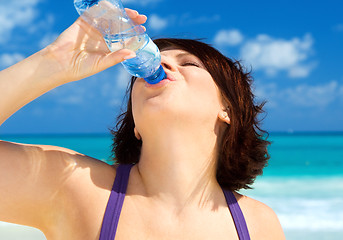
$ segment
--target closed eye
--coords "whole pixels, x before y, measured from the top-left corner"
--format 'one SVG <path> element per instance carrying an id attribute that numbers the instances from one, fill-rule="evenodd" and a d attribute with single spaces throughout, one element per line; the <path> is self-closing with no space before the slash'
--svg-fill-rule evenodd
<path id="1" fill-rule="evenodd" d="M 185 62 L 180 65 L 182 66 L 190 66 L 201 67 L 200 64 L 199 64 L 195 62 Z"/>

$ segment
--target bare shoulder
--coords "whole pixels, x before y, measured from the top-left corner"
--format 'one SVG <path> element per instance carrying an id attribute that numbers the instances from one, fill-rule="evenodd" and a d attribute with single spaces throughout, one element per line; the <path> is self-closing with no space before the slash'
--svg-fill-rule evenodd
<path id="1" fill-rule="evenodd" d="M 252 239 L 262 239 L 281 240 L 285 238 L 279 219 L 275 213 L 270 207 L 263 203 L 259 201 L 243 195 L 235 193 L 235 195 L 241 208 L 247 223 L 248 228 Z"/>
<path id="2" fill-rule="evenodd" d="M 42 230 L 46 233 L 52 226 L 56 226 L 57 220 L 60 222 L 68 222 L 73 217 L 69 213 L 75 213 L 75 209 L 79 210 L 78 214 L 87 209 L 86 204 L 94 204 L 99 202 L 98 209 L 104 209 L 112 186 L 115 175 L 115 168 L 101 161 L 66 148 L 54 146 L 25 144 L 2 141 L 0 141 L 0 183 L 0 192 L 6 192 L 6 198 L 0 198 L 0 220 L 25 225 L 36 227 Z M 92 199 L 88 196 L 94 196 Z"/>
<path id="3" fill-rule="evenodd" d="M 55 146 L 44 145 L 40 145 L 36 147 L 38 147 L 44 152 L 49 162 L 50 168 L 53 171 L 57 171 L 56 174 L 64 181 L 60 183 L 67 187 L 76 189 L 83 186 L 91 188 L 93 187 L 98 188 L 110 190 L 116 173 L 116 168 L 100 160 L 66 148 Z"/>
<path id="4" fill-rule="evenodd" d="M 114 168 L 100 160 L 91 157 L 67 148 L 57 146 L 47 145 L 26 144 L 1 141 L 0 147 L 1 153 L 1 157 L 6 158 L 11 158 L 13 163 L 17 163 L 18 166 L 24 166 L 29 172 L 32 167 L 36 171 L 38 166 L 42 177 L 46 177 L 52 181 L 51 177 L 59 175 L 65 180 L 74 173 L 86 172 L 95 174 L 100 171 L 108 169 L 112 172 Z"/>

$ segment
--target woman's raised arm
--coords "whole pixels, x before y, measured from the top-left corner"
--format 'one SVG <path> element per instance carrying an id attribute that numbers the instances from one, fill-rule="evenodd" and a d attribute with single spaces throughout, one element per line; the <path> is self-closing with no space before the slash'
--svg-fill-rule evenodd
<path id="1" fill-rule="evenodd" d="M 18 63 L 0 72 L 0 124 L 22 107 L 31 101 L 52 89 L 63 84 L 81 79 L 90 76 L 117 64 L 127 58 L 134 57 L 134 52 L 124 49 L 114 52 L 109 51 L 104 40 L 99 32 L 87 23 L 81 17 L 58 37 L 56 41 L 47 47 Z M 145 15 L 140 15 L 135 11 L 127 9 L 128 15 L 138 24 L 143 24 L 146 20 Z"/>
<path id="2" fill-rule="evenodd" d="M 56 41 L 47 47 L 18 63 L 0 72 L 0 125 L 19 109 L 48 91 L 66 83 L 79 80 L 97 73 L 135 55 L 132 51 L 124 49 L 114 52 L 109 51 L 100 33 L 80 18 L 58 37 Z M 71 170 L 77 161 L 89 158 L 70 150 L 52 146 L 28 145 L 0 141 L 0 220 L 42 228 L 46 217 L 53 214 L 53 200 L 67 175 L 72 174 Z M 132 10 L 127 9 L 128 15 L 138 24 L 142 24 L 146 21 L 146 17 Z"/>

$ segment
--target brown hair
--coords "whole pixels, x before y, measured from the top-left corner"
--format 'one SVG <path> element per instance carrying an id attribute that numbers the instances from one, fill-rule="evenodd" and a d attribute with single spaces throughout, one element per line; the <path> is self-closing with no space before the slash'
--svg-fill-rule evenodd
<path id="1" fill-rule="evenodd" d="M 250 72 L 246 72 L 238 61 L 233 61 L 223 55 L 214 48 L 202 42 L 196 40 L 167 38 L 169 39 L 158 39 L 154 41 L 162 52 L 163 49 L 178 49 L 186 51 L 198 57 L 203 63 L 221 92 L 224 101 L 228 104 L 229 116 L 231 121 L 230 125 L 226 128 L 222 138 L 218 145 L 217 181 L 224 188 L 231 190 L 238 190 L 242 188 L 249 188 L 257 176 L 262 174 L 262 170 L 266 165 L 269 158 L 267 147 L 270 143 L 266 139 L 267 133 L 259 128 L 258 114 L 262 112 L 263 103 L 255 105 L 255 98 L 251 90 L 252 79 Z M 119 116 L 116 128 L 111 130 L 113 137 L 113 153 L 115 161 L 122 164 L 137 163 L 139 160 L 142 142 L 136 139 L 134 132 L 134 122 L 132 114 L 131 92 L 135 78 L 133 77 L 127 91 L 128 97 L 128 102 L 126 111 Z"/>

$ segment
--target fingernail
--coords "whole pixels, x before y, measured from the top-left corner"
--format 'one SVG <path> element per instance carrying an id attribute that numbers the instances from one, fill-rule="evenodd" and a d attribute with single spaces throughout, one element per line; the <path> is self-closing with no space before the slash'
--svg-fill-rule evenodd
<path id="1" fill-rule="evenodd" d="M 130 59 L 136 57 L 136 55 L 133 51 L 133 53 L 131 53 L 125 56 L 124 57 L 125 60 Z"/>

